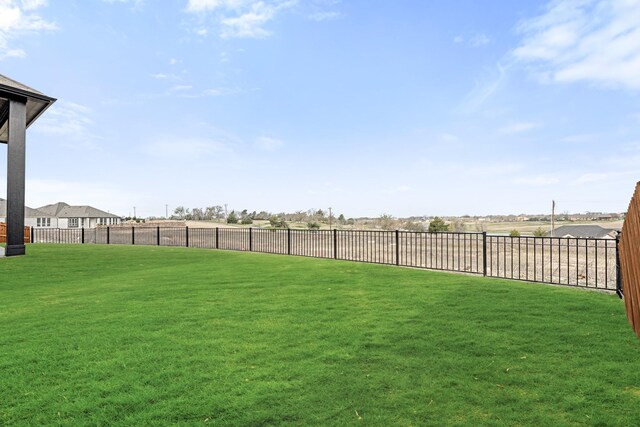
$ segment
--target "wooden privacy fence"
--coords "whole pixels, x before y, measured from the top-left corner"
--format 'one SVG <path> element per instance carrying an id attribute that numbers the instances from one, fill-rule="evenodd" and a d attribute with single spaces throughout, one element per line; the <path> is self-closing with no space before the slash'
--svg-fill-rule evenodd
<path id="1" fill-rule="evenodd" d="M 0 223 L 0 243 L 6 243 L 6 223 Z M 31 228 L 29 227 L 25 227 L 24 230 L 24 239 L 25 243 L 30 243 L 31 241 L 31 234 L 30 232 Z"/>
<path id="2" fill-rule="evenodd" d="M 628 320 L 637 336 L 640 337 L 640 181 L 637 184 L 626 215 L 622 230 L 622 236 L 620 242 L 620 263 L 625 305 Z"/>

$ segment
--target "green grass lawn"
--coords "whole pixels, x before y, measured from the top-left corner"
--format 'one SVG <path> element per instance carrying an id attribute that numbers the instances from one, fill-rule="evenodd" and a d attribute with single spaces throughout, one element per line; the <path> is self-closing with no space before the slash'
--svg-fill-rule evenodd
<path id="1" fill-rule="evenodd" d="M 385 266 L 272 255 L 177 248 L 114 246 L 29 245 L 27 257 L 0 258 L 0 425 L 230 425 L 378 425 L 382 426 L 507 425 L 561 426 L 566 425 L 640 425 L 640 344 L 626 322 L 623 302 L 610 294 Z"/>

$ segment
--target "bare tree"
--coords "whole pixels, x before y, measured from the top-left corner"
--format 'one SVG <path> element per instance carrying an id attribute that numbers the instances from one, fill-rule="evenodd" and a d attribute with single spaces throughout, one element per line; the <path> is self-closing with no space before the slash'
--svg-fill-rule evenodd
<path id="1" fill-rule="evenodd" d="M 214 205 L 216 206 L 211 206 L 206 208 L 205 211 L 205 218 L 210 220 L 213 219 L 219 219 L 224 217 L 223 212 L 224 214 L 224 209 L 223 207 L 219 205 Z"/>
<path id="2" fill-rule="evenodd" d="M 390 215 L 388 214 L 382 214 L 379 218 L 377 222 L 378 222 L 378 226 L 384 230 L 393 230 L 397 228 L 398 224 L 397 220 Z"/>
<path id="3" fill-rule="evenodd" d="M 451 231 L 458 232 L 464 232 L 466 227 L 464 221 L 460 219 L 456 218 L 451 221 L 449 227 Z"/>
<path id="4" fill-rule="evenodd" d="M 200 208 L 193 208 L 191 213 L 193 221 L 194 220 L 195 220 L 199 221 L 204 219 L 204 211 Z"/>
<path id="5" fill-rule="evenodd" d="M 487 226 L 485 222 L 476 221 L 474 226 L 476 231 L 479 232 L 483 232 L 487 231 Z"/>
<path id="6" fill-rule="evenodd" d="M 185 218 L 185 209 L 183 206 L 179 206 L 175 208 L 174 213 L 174 217 L 178 217 L 176 218 L 182 220 Z"/>

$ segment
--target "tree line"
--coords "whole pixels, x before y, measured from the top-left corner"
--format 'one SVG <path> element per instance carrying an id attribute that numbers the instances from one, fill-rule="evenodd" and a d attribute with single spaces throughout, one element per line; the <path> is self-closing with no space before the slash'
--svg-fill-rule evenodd
<path id="1" fill-rule="evenodd" d="M 308 229 L 320 229 L 324 224 L 331 228 L 339 226 L 355 226 L 356 222 L 355 218 L 346 218 L 344 214 L 335 215 L 327 210 L 317 209 L 300 210 L 292 213 L 274 213 L 266 211 L 232 210 L 228 211 L 221 205 L 215 205 L 204 208 L 186 208 L 182 206 L 177 206 L 169 219 L 176 220 L 217 221 L 225 222 L 229 224 L 241 224 L 248 225 L 253 224 L 255 220 L 269 221 L 271 228 L 288 228 L 290 223 L 304 224 Z M 455 220 L 448 223 L 438 217 L 432 218 L 428 225 L 422 221 L 406 220 L 398 219 L 388 214 L 383 214 L 376 218 L 362 221 L 359 225 L 365 225 L 385 230 L 397 230 L 438 232 L 451 231 L 464 231 L 465 227 L 464 222 L 460 220 Z"/>
<path id="2" fill-rule="evenodd" d="M 169 219 L 176 220 L 213 221 L 223 221 L 229 224 L 251 224 L 257 220 L 264 220 L 269 221 L 271 226 L 275 228 L 287 228 L 290 222 L 302 223 L 306 224 L 309 229 L 319 229 L 322 224 L 337 225 L 354 225 L 356 221 L 352 218 L 347 219 L 342 213 L 336 216 L 322 209 L 311 209 L 304 211 L 297 211 L 293 213 L 273 213 L 265 211 L 255 211 L 249 212 L 249 209 L 227 211 L 222 205 L 215 205 L 204 208 L 186 208 L 183 206 L 177 206 Z"/>

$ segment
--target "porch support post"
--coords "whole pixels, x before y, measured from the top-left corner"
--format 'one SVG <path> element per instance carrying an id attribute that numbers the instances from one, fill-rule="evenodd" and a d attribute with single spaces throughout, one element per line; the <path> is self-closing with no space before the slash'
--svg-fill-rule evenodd
<path id="1" fill-rule="evenodd" d="M 10 99 L 9 102 L 7 162 L 7 200 L 6 204 L 7 214 L 7 233 L 6 256 L 25 255 L 24 229 L 25 207 L 25 152 L 26 130 L 26 99 Z"/>

